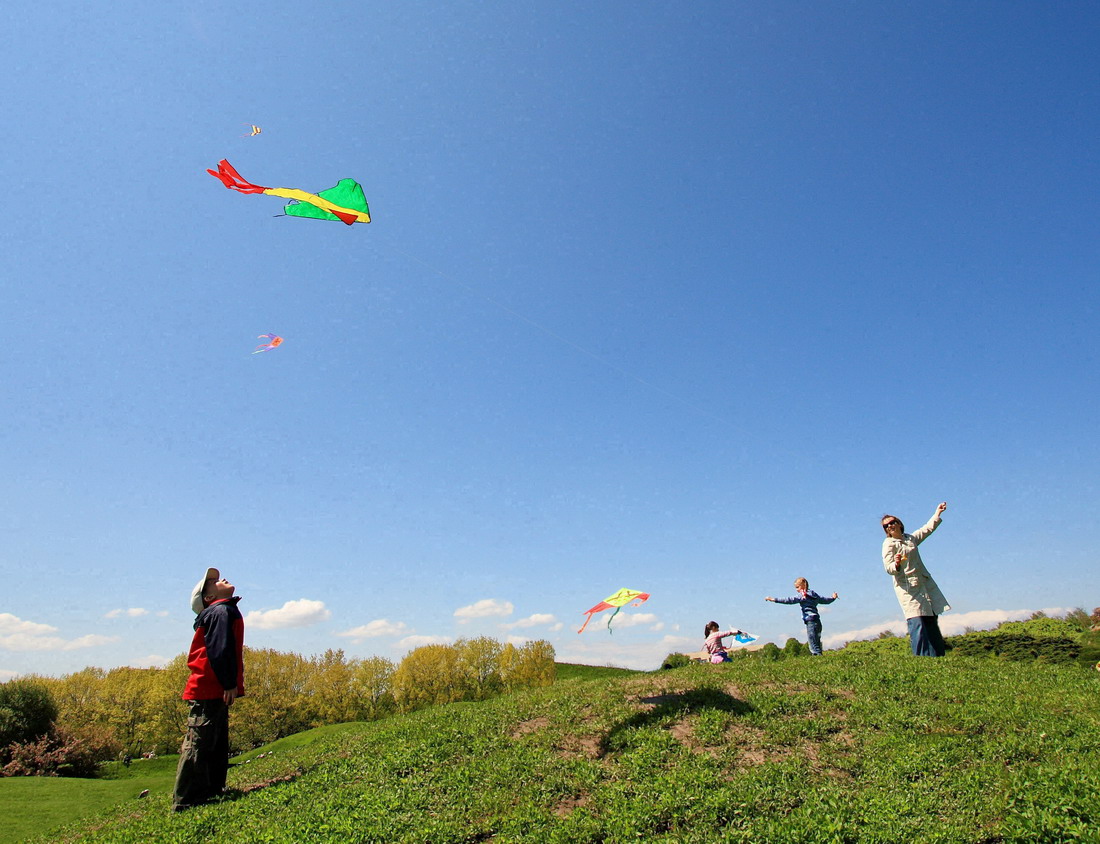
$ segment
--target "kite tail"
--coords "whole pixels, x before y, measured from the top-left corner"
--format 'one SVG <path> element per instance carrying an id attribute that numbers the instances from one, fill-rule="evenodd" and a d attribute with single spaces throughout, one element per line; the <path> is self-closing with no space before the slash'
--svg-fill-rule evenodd
<path id="1" fill-rule="evenodd" d="M 608 618 L 607 626 L 609 633 L 613 633 L 613 630 L 611 628 L 611 623 L 616 615 L 621 611 L 621 607 L 616 607 L 614 613 Z"/>
<path id="2" fill-rule="evenodd" d="M 586 615 L 586 619 L 582 627 L 577 632 L 581 634 L 591 620 L 594 613 L 589 613 Z"/>
<path id="3" fill-rule="evenodd" d="M 223 159 L 218 163 L 218 171 L 207 169 L 208 173 L 221 181 L 225 187 L 246 194 L 261 194 L 269 189 L 251 183 L 243 179 L 227 160 Z"/>

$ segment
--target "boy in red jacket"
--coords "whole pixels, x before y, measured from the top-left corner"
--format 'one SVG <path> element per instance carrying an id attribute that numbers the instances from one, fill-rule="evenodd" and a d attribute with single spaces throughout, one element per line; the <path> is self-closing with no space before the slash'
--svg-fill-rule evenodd
<path id="1" fill-rule="evenodd" d="M 210 801 L 224 791 L 229 759 L 228 709 L 236 698 L 244 694 L 243 679 L 243 618 L 237 607 L 240 597 L 234 597 L 235 587 L 220 576 L 218 569 L 210 568 L 192 591 L 191 608 L 197 615 L 194 627 L 195 632 L 188 656 L 188 666 L 191 672 L 182 696 L 190 708 L 186 735 L 181 749 L 174 792 L 173 810 L 178 811 Z"/>

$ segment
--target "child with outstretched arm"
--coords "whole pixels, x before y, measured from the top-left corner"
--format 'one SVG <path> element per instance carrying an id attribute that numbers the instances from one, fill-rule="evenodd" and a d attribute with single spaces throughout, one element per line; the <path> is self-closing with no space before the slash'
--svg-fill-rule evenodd
<path id="1" fill-rule="evenodd" d="M 821 637 L 822 625 L 817 607 L 821 604 L 830 604 L 838 598 L 838 594 L 834 592 L 831 598 L 826 598 L 809 589 L 808 581 L 804 577 L 799 577 L 793 582 L 798 594 L 792 597 L 778 599 L 770 596 L 765 598 L 766 601 L 781 604 L 797 604 L 801 606 L 803 620 L 806 626 L 809 648 L 812 655 L 822 655 Z"/>
<path id="2" fill-rule="evenodd" d="M 714 664 L 731 661 L 727 649 L 721 641 L 725 638 L 740 635 L 744 632 L 739 629 L 732 629 L 725 632 L 720 632 L 719 624 L 715 621 L 709 621 L 705 627 L 705 637 L 704 650 L 710 654 L 710 662 Z"/>

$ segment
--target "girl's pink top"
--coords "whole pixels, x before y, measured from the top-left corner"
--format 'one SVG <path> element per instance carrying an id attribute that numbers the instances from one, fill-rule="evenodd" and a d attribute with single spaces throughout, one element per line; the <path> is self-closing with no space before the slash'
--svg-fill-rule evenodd
<path id="1" fill-rule="evenodd" d="M 710 654 L 721 653 L 725 652 L 726 650 L 721 641 L 724 638 L 735 635 L 736 629 L 724 632 L 714 632 L 707 637 L 703 648 Z"/>

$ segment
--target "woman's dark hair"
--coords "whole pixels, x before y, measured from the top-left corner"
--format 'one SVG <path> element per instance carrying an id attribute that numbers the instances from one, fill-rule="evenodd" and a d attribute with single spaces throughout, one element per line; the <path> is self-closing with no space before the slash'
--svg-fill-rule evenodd
<path id="1" fill-rule="evenodd" d="M 704 636 L 709 636 L 711 632 L 717 631 L 720 627 L 716 621 L 709 621 L 705 627 Z"/>
<path id="2" fill-rule="evenodd" d="M 902 533 L 904 533 L 904 525 L 902 521 L 899 517 L 889 514 L 883 514 L 880 519 L 880 525 L 882 525 L 885 532 L 885 522 L 888 520 L 897 520 L 901 529 Z"/>

